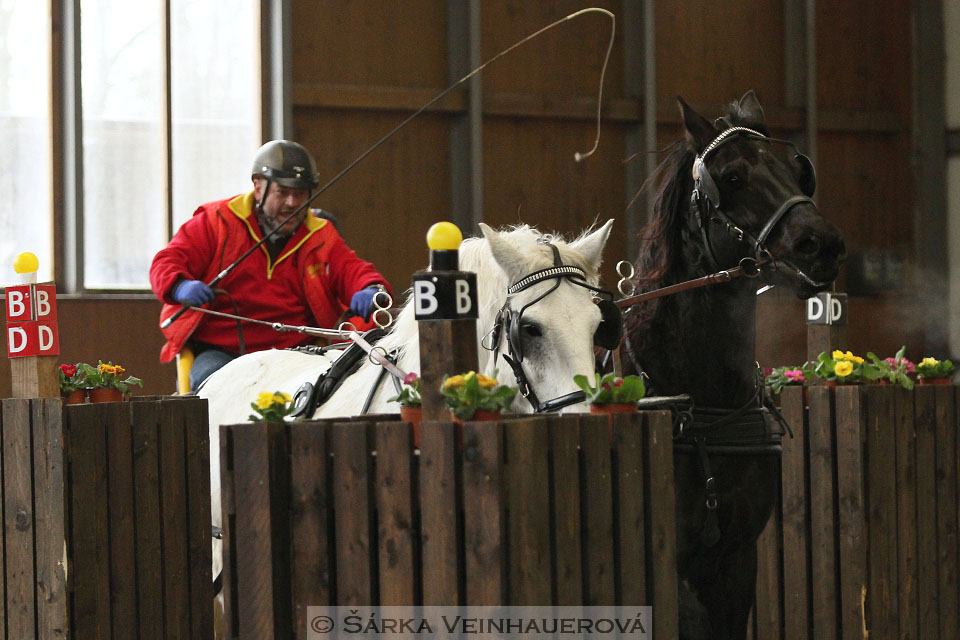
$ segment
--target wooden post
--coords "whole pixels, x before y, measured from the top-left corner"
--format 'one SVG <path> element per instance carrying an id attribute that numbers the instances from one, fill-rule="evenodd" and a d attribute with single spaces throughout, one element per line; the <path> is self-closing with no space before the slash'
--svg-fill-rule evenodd
<path id="1" fill-rule="evenodd" d="M 28 356 L 21 358 L 14 358 L 10 359 L 11 367 L 12 398 L 43 398 L 60 397 L 59 384 L 56 376 L 57 356 Z"/>
<path id="2" fill-rule="evenodd" d="M 430 251 L 430 270 L 415 273 L 413 278 L 414 290 L 415 317 L 419 321 L 421 394 L 424 420 L 443 420 L 448 416 L 440 389 L 444 374 L 453 375 L 478 369 L 478 358 L 476 332 L 476 321 L 478 313 L 476 274 L 458 271 L 458 250 L 462 237 L 458 228 L 450 222 L 441 222 L 432 226 L 426 235 Z"/>
<path id="3" fill-rule="evenodd" d="M 831 352 L 836 349 L 844 349 L 847 345 L 847 294 L 831 292 L 824 292 L 807 300 L 806 306 L 807 334 L 807 359 L 814 362 L 821 352 Z"/>
<path id="4" fill-rule="evenodd" d="M 37 284 L 38 259 L 31 253 L 26 252 L 18 255 L 14 262 L 14 268 L 20 279 L 20 285 L 6 287 L 6 308 L 8 353 L 11 363 L 12 394 L 14 398 L 59 397 L 59 385 L 56 373 L 56 357 L 59 353 L 59 342 L 56 319 L 56 292 L 54 283 Z"/>

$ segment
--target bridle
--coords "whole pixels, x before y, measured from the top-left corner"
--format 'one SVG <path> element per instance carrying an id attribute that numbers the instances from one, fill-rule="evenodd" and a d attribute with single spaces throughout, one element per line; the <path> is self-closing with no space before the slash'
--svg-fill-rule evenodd
<path id="1" fill-rule="evenodd" d="M 693 161 L 692 172 L 694 186 L 690 199 L 690 212 L 696 223 L 710 268 L 714 271 L 720 270 L 709 232 L 709 223 L 720 223 L 739 242 L 748 242 L 751 246 L 752 259 L 758 264 L 764 264 L 773 269 L 779 269 L 781 264 L 792 270 L 796 277 L 813 287 L 820 288 L 830 283 L 816 281 L 801 269 L 787 260 L 775 256 L 766 246 L 769 236 L 782 219 L 796 206 L 806 204 L 816 209 L 816 205 L 812 198 L 816 187 L 815 170 L 809 158 L 801 153 L 792 142 L 767 136 L 755 130 L 740 126 L 732 126 L 720 132 Z M 763 141 L 788 145 L 793 149 L 795 159 L 800 163 L 802 170 L 800 185 L 803 195 L 797 195 L 787 198 L 767 221 L 756 237 L 739 227 L 721 207 L 719 191 L 705 164 L 712 153 L 738 135 L 742 135 Z"/>
<path id="2" fill-rule="evenodd" d="M 609 349 L 614 349 L 619 345 L 622 332 L 622 317 L 619 309 L 612 301 L 613 293 L 587 283 L 585 271 L 577 266 L 563 264 L 557 247 L 546 237 L 537 241 L 550 247 L 554 258 L 554 266 L 531 273 L 507 287 L 507 299 L 497 314 L 493 326 L 483 340 L 482 345 L 486 350 L 495 351 L 506 335 L 507 351 L 501 355 L 510 366 L 516 379 L 519 392 L 531 405 L 534 411 L 538 413 L 556 410 L 585 401 L 584 391 L 575 391 L 541 403 L 526 375 L 522 363 L 524 357 L 521 336 L 521 319 L 525 310 L 538 302 L 557 289 L 563 280 L 590 290 L 602 296 L 596 300 L 603 318 L 594 335 L 594 344 Z M 510 297 L 546 280 L 556 280 L 552 286 L 532 301 L 524 304 L 517 312 L 510 307 Z"/>

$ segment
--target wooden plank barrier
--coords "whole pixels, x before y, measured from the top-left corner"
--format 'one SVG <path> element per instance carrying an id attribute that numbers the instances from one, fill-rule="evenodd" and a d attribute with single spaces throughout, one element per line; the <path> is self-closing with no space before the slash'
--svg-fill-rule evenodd
<path id="1" fill-rule="evenodd" d="M 224 586 L 228 638 L 306 638 L 306 607 L 313 605 L 565 605 L 624 604 L 653 606 L 653 637 L 677 636 L 677 596 L 671 416 L 666 412 L 640 412 L 615 416 L 557 415 L 507 418 L 497 422 L 467 422 L 459 431 L 452 422 L 422 422 L 420 450 L 412 448 L 410 424 L 387 416 L 268 425 L 259 423 L 222 426 L 226 580 Z"/>
<path id="2" fill-rule="evenodd" d="M 921 385 L 910 391 L 886 384 L 836 387 L 784 388 L 780 406 L 796 437 L 784 439 L 780 504 L 758 544 L 759 564 L 757 598 L 751 636 L 754 640 L 845 639 L 951 639 L 960 637 L 958 626 L 960 551 L 958 547 L 958 491 L 960 487 L 960 443 L 957 436 L 960 417 L 956 386 Z"/>
<path id="3" fill-rule="evenodd" d="M 102 638 L 213 638 L 211 569 L 209 451 L 206 401 L 194 398 L 134 398 L 129 402 L 61 406 L 60 399 L 6 399 L 1 402 L 3 507 L 2 550 L 4 576 L 0 583 L 0 632 L 5 639 Z"/>

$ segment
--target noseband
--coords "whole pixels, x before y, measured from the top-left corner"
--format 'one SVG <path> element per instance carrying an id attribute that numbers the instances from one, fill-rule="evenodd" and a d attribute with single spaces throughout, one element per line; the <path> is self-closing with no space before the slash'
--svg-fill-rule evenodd
<path id="1" fill-rule="evenodd" d="M 604 346 L 611 343 L 618 344 L 622 330 L 621 311 L 613 304 L 611 292 L 589 284 L 584 270 L 576 266 L 563 264 L 557 247 L 545 238 L 538 241 L 550 247 L 553 253 L 554 266 L 528 274 L 507 288 L 507 299 L 497 314 L 492 330 L 487 334 L 490 344 L 482 344 L 485 349 L 495 352 L 504 334 L 507 341 L 507 352 L 502 354 L 514 373 L 519 391 L 537 413 L 556 410 L 585 401 L 584 391 L 576 391 L 541 403 L 529 382 L 522 365 L 523 353 L 520 331 L 522 315 L 527 308 L 535 304 L 557 289 L 563 280 L 590 290 L 608 298 L 598 301 L 601 308 L 602 320 L 594 336 L 594 343 Z M 553 286 L 517 311 L 511 310 L 509 301 L 510 296 L 525 290 L 540 282 L 551 279 L 556 281 Z"/>
<path id="2" fill-rule="evenodd" d="M 708 230 L 708 222 L 721 223 L 738 242 L 746 241 L 751 245 L 753 257 L 759 264 L 769 264 L 774 270 L 779 267 L 777 259 L 766 246 L 769 236 L 780 221 L 797 205 L 807 204 L 817 209 L 811 197 L 815 189 L 815 175 L 813 166 L 809 158 L 799 152 L 794 144 L 786 140 L 772 138 L 747 127 L 734 126 L 724 130 L 695 158 L 692 169 L 694 188 L 691 194 L 690 208 L 700 233 L 707 258 L 713 271 L 721 269 L 714 252 Z M 795 195 L 783 202 L 769 219 L 756 237 L 740 228 L 721 208 L 719 190 L 706 166 L 706 161 L 715 150 L 732 139 L 736 135 L 744 135 L 764 141 L 785 144 L 793 148 L 797 159 L 809 178 L 809 183 L 800 185 L 805 195 Z M 797 277 L 812 286 L 819 287 L 828 284 L 814 280 L 801 269 L 788 261 L 780 259 L 781 263 L 793 270 Z"/>

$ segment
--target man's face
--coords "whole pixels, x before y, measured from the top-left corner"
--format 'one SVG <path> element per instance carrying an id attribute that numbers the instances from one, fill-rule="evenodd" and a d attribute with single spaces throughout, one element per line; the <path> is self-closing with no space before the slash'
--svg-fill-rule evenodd
<path id="1" fill-rule="evenodd" d="M 285 187 L 272 182 L 267 190 L 267 180 L 258 176 L 253 178 L 255 190 L 255 198 L 258 202 L 262 202 L 262 220 L 269 231 L 279 227 L 278 234 L 285 236 L 292 235 L 302 223 L 308 213 L 306 208 L 299 214 L 280 227 L 280 223 L 306 202 L 310 194 L 310 190 Z M 266 191 L 266 199 L 264 200 L 264 191 Z"/>

